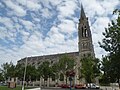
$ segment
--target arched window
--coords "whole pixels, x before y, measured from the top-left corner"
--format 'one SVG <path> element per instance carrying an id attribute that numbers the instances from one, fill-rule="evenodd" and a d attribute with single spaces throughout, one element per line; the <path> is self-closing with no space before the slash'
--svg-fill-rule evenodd
<path id="1" fill-rule="evenodd" d="M 55 74 L 53 74 L 52 77 L 52 81 L 55 81 Z"/>
<path id="2" fill-rule="evenodd" d="M 88 57 L 91 57 L 91 53 L 88 53 Z"/>
<path id="3" fill-rule="evenodd" d="M 81 29 L 82 29 L 82 37 L 85 37 L 85 34 L 83 26 Z"/>
<path id="4" fill-rule="evenodd" d="M 88 32 L 86 27 L 86 25 L 84 29 L 85 31 L 85 37 L 88 37 Z"/>
<path id="5" fill-rule="evenodd" d="M 83 54 L 83 57 L 86 57 L 86 54 Z"/>
<path id="6" fill-rule="evenodd" d="M 84 41 L 82 44 L 82 48 L 84 49 L 85 48 Z"/>
<path id="7" fill-rule="evenodd" d="M 60 81 L 64 81 L 64 76 L 61 72 L 60 77 Z"/>

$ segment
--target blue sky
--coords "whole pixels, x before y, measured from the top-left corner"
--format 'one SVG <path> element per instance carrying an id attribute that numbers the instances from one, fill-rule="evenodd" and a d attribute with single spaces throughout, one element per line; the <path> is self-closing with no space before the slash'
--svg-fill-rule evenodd
<path id="1" fill-rule="evenodd" d="M 0 64 L 11 61 L 15 64 L 16 62 L 22 58 L 29 56 L 35 56 L 53 54 L 67 52 L 71 52 L 78 51 L 78 34 L 77 36 L 78 29 L 77 31 L 78 22 L 80 14 L 80 8 L 81 0 L 0 0 Z M 104 32 L 104 28 L 109 24 L 111 20 L 115 20 L 117 16 L 116 15 L 112 15 L 113 10 L 116 8 L 120 8 L 120 1 L 118 0 L 82 0 L 82 2 L 86 15 L 89 19 L 89 22 L 92 33 L 93 44 L 94 46 L 96 57 L 100 58 L 107 53 L 104 50 L 99 47 L 98 42 L 102 40 L 103 36 L 102 37 L 102 32 Z"/>

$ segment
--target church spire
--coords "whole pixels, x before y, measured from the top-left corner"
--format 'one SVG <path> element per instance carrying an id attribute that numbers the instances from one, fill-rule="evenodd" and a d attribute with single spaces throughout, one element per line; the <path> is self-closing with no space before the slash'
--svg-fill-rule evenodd
<path id="1" fill-rule="evenodd" d="M 82 19 L 86 18 L 85 12 L 84 11 L 82 3 L 81 5 L 81 14 L 80 19 Z"/>
<path id="2" fill-rule="evenodd" d="M 79 48 L 80 58 L 89 57 L 89 56 L 94 58 L 95 57 L 93 44 L 92 43 L 92 37 L 90 28 L 89 24 L 88 19 L 85 14 L 82 4 L 81 5 L 81 13 L 78 26 L 78 30 L 79 32 L 78 31 L 79 41 Z"/>

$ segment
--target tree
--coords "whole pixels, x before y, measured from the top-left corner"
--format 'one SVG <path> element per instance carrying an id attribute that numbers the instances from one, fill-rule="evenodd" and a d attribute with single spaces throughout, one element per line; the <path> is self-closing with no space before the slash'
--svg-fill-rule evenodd
<path id="1" fill-rule="evenodd" d="M 60 57 L 59 62 L 60 72 L 64 75 L 66 75 L 66 85 L 67 83 L 67 77 L 66 72 L 70 70 L 73 70 L 75 65 L 75 59 L 74 58 L 69 56 L 66 54 L 64 54 L 64 55 Z"/>
<path id="2" fill-rule="evenodd" d="M 109 81 L 113 81 L 114 80 L 110 80 L 110 77 L 113 72 L 111 72 L 110 66 L 111 68 L 111 63 L 109 57 L 108 56 L 104 56 L 103 58 L 102 56 L 101 67 L 101 68 L 102 73 L 103 71 L 102 76 L 100 80 L 100 83 L 103 84 L 109 84 L 111 82 Z M 112 79 L 114 79 L 113 77 Z"/>
<path id="3" fill-rule="evenodd" d="M 28 65 L 27 66 L 26 70 L 27 68 L 26 73 L 26 81 L 35 81 L 37 77 L 37 71 L 35 67 L 36 66 Z"/>
<path id="4" fill-rule="evenodd" d="M 4 78 L 1 72 L 0 75 L 0 82 L 3 81 L 4 81 Z"/>
<path id="5" fill-rule="evenodd" d="M 5 80 L 9 79 L 7 78 L 11 78 L 15 77 L 16 74 L 15 69 L 15 64 L 14 66 L 12 62 L 8 63 L 5 63 L 0 66 L 2 67 L 1 71 Z"/>
<path id="6" fill-rule="evenodd" d="M 104 37 L 101 44 L 99 41 L 99 43 L 101 48 L 102 48 L 110 54 L 108 54 L 109 60 L 110 63 L 109 64 L 110 68 L 109 66 L 109 71 L 113 72 L 109 74 L 110 78 L 113 78 L 114 76 L 115 80 L 114 82 L 116 81 L 120 82 L 119 79 L 120 81 L 120 10 L 116 9 L 114 12 L 114 14 L 117 13 L 118 15 L 117 19 L 114 21 L 112 19 L 111 24 L 108 24 L 108 28 L 105 28 L 105 32 L 103 33 Z"/>
<path id="7" fill-rule="evenodd" d="M 45 61 L 40 65 L 39 69 L 41 73 L 42 74 L 38 74 L 44 78 L 44 83 L 45 85 L 45 81 L 49 78 L 50 78 L 51 74 L 52 76 L 52 71 L 51 66 L 49 61 Z"/>
<path id="8" fill-rule="evenodd" d="M 51 68 L 52 70 L 52 75 L 53 73 L 52 78 L 58 79 L 57 80 L 56 84 L 57 82 L 58 84 L 59 75 L 60 75 L 59 71 L 60 71 L 59 63 L 57 62 L 53 64 Z"/>
<path id="9" fill-rule="evenodd" d="M 17 76 L 19 80 L 23 81 L 24 71 L 25 67 L 23 65 L 19 64 L 17 64 L 15 68 L 16 72 L 16 78 Z"/>
<path id="10" fill-rule="evenodd" d="M 90 57 L 86 57 L 88 58 L 84 57 L 86 58 L 81 59 L 82 66 L 81 71 L 82 76 L 85 78 L 86 82 L 90 83 L 93 82 L 94 78 L 98 76 L 99 76 L 100 72 L 100 66 L 99 59 L 94 58 L 96 59 L 94 59 Z"/>

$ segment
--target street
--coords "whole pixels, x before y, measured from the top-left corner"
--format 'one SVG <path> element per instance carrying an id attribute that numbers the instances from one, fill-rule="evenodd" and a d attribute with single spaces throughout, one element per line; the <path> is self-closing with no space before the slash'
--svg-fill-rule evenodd
<path id="1" fill-rule="evenodd" d="M 119 90 L 119 88 L 117 87 L 105 86 L 101 86 L 100 89 L 76 89 L 72 88 L 72 90 Z M 58 88 L 54 87 L 50 87 L 48 88 L 40 88 L 42 89 L 38 88 L 30 89 L 25 89 L 28 90 L 71 90 L 68 88 Z"/>
<path id="2" fill-rule="evenodd" d="M 43 90 L 71 90 L 69 89 L 63 89 L 65 88 L 60 89 L 56 88 L 57 89 L 40 89 Z M 71 89 L 74 90 L 101 90 L 99 89 Z"/>
<path id="3" fill-rule="evenodd" d="M 65 88 L 43 88 L 40 90 L 71 90 L 68 88 L 69 89 Z M 72 90 L 101 90 L 99 89 L 76 89 L 72 88 Z"/>

